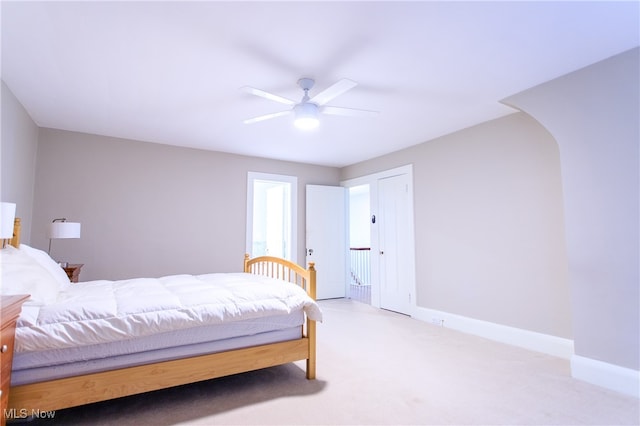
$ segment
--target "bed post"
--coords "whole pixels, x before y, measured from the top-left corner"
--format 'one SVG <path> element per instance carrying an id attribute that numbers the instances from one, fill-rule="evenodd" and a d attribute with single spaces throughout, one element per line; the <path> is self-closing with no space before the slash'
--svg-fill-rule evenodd
<path id="1" fill-rule="evenodd" d="M 250 255 L 247 253 L 245 253 L 244 258 L 244 266 L 243 270 L 245 273 L 249 273 L 250 271 L 249 269 L 248 262 L 250 259 Z"/>
<path id="2" fill-rule="evenodd" d="M 20 243 L 21 227 L 21 219 L 19 218 L 15 218 L 14 223 L 13 235 L 12 239 L 10 239 L 9 243 L 14 247 L 19 248 Z"/>
<path id="3" fill-rule="evenodd" d="M 307 318 L 307 336 L 309 343 L 309 357 L 306 362 L 306 379 L 312 380 L 316 378 L 316 321 Z M 308 273 L 309 271 L 308 294 L 314 301 L 316 298 L 316 277 L 315 262 L 309 262 Z"/>

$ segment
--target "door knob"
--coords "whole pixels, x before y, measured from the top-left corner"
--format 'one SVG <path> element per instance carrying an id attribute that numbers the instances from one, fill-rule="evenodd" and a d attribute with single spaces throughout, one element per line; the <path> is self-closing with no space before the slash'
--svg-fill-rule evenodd
<path id="1" fill-rule="evenodd" d="M 379 253 L 380 255 L 384 255 L 384 251 L 380 251 Z"/>
<path id="2" fill-rule="evenodd" d="M 313 253 L 313 249 L 308 249 L 308 254 L 310 257 Z"/>

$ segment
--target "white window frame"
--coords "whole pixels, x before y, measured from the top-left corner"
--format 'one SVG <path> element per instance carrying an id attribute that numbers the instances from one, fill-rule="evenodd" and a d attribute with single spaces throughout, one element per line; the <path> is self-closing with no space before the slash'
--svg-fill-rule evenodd
<path id="1" fill-rule="evenodd" d="M 254 182 L 257 180 L 272 181 L 276 182 L 287 183 L 291 185 L 290 198 L 290 204 L 291 208 L 290 215 L 290 223 L 291 227 L 290 232 L 291 237 L 290 246 L 290 260 L 297 263 L 297 242 L 298 238 L 297 233 L 297 215 L 298 205 L 297 196 L 298 192 L 297 187 L 297 177 L 293 176 L 249 171 L 247 177 L 247 204 L 246 227 L 246 253 L 252 254 L 253 246 L 253 231 L 254 189 Z"/>

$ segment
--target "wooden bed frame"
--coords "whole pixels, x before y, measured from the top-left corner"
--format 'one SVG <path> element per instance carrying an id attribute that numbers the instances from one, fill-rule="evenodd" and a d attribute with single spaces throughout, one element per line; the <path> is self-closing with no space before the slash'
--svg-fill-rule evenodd
<path id="1" fill-rule="evenodd" d="M 112 399 L 116 398 L 250 371 L 302 360 L 306 360 L 306 377 L 311 380 L 316 378 L 316 322 L 307 318 L 302 337 L 299 339 L 156 363 L 22 385 L 12 386 L 9 393 L 8 409 L 50 411 Z M 292 262 L 274 257 L 259 257 L 252 259 L 245 255 L 243 271 L 278 278 L 298 284 L 315 300 L 316 294 L 316 271 L 312 262 L 307 270 Z M 9 243 L 15 247 L 19 247 L 20 220 L 16 219 L 14 230 L 14 237 Z"/>

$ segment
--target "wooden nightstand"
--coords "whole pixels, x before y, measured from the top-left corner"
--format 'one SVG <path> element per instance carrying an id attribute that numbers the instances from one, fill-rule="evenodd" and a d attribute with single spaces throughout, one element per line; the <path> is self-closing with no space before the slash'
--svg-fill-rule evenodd
<path id="1" fill-rule="evenodd" d="M 1 296 L 0 331 L 0 381 L 1 385 L 0 394 L 0 411 L 1 425 L 4 426 L 6 422 L 5 411 L 8 406 L 8 402 L 10 385 L 16 323 L 21 311 L 22 304 L 29 298 L 29 295 L 17 295 L 13 296 Z"/>
<path id="2" fill-rule="evenodd" d="M 79 274 L 83 264 L 69 264 L 65 267 L 63 267 L 68 276 L 70 281 L 73 283 L 77 283 L 79 278 Z"/>

